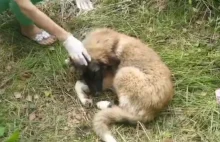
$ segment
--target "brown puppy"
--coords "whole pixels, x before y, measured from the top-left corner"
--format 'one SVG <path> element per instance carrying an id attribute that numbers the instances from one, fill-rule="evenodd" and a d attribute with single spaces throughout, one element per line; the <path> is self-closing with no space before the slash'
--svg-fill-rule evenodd
<path id="1" fill-rule="evenodd" d="M 93 124 L 96 134 L 101 137 L 101 139 L 107 142 L 116 142 L 116 139 L 111 134 L 109 127 L 110 124 L 116 122 L 121 122 L 125 121 L 133 123 L 139 121 L 144 123 L 153 120 L 159 112 L 166 108 L 173 97 L 174 91 L 170 70 L 161 59 L 156 52 L 138 39 L 134 38 L 107 28 L 98 29 L 87 35 L 83 43 L 91 56 L 93 61 L 97 63 L 112 67 L 117 67 L 115 75 L 105 76 L 103 78 L 108 80 L 108 87 L 112 87 L 114 88 L 119 100 L 119 105 L 108 108 L 108 104 L 107 101 L 97 103 L 97 106 L 102 110 L 94 116 Z"/>

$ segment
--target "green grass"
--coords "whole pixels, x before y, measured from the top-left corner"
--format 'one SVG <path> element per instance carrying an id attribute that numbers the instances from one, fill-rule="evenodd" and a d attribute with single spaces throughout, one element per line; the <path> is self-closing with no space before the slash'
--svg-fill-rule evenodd
<path id="1" fill-rule="evenodd" d="M 176 5 L 170 2 L 167 10 L 159 12 L 148 8 L 148 3 L 141 5 L 132 1 L 130 2 L 110 1 L 100 2 L 95 11 L 69 20 L 66 24 L 76 37 L 82 39 L 86 32 L 95 27 L 109 27 L 132 36 L 139 38 L 148 44 L 158 52 L 173 72 L 176 93 L 174 98 L 168 109 L 163 112 L 155 121 L 145 125 L 139 124 L 135 127 L 120 125 L 114 125 L 111 130 L 120 142 L 161 142 L 167 139 L 171 139 L 177 142 L 218 142 L 220 138 L 220 118 L 219 107 L 216 103 L 214 91 L 220 84 L 220 43 L 217 25 L 212 25 L 209 21 L 205 21 L 202 17 L 195 19 L 193 13 L 190 12 L 185 5 Z M 70 141 L 83 142 L 91 142 L 99 140 L 91 129 L 91 120 L 93 115 L 97 110 L 93 108 L 87 109 L 82 107 L 79 101 L 74 94 L 74 83 L 76 78 L 72 72 L 64 66 L 64 59 L 68 56 L 61 44 L 57 43 L 53 51 L 46 47 L 42 47 L 20 36 L 16 22 L 11 21 L 7 16 L 3 17 L 10 21 L 0 26 L 1 39 L 0 42 L 0 93 L 0 126 L 5 128 L 4 136 L 0 137 L 1 142 L 10 136 L 18 129 L 20 133 L 20 141 L 25 142 L 34 142 L 38 141 L 45 142 L 66 142 Z M 13 94 L 20 91 L 22 98 L 16 99 Z M 30 114 L 35 114 L 35 119 L 29 119 Z M 32 96 L 32 101 L 28 100 L 25 98 Z M 51 92 L 49 97 L 47 91 Z"/>

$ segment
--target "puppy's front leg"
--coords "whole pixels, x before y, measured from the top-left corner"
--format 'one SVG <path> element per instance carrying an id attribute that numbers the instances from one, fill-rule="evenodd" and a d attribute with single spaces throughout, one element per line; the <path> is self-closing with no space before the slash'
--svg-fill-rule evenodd
<path id="1" fill-rule="evenodd" d="M 89 89 L 87 85 L 83 82 L 79 80 L 78 79 L 75 85 L 75 89 L 77 96 L 82 104 L 87 107 L 89 107 L 93 105 L 93 103 L 92 99 L 89 99 L 85 92 L 89 92 Z"/>

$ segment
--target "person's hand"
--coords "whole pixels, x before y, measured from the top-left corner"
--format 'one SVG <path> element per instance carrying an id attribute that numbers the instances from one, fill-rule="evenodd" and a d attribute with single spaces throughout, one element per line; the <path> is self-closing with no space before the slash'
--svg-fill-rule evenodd
<path id="1" fill-rule="evenodd" d="M 84 47 L 81 41 L 80 41 L 71 35 L 69 35 L 67 39 L 63 42 L 63 44 L 69 54 L 70 58 L 75 61 L 81 65 L 86 65 L 86 66 L 88 65 L 87 60 L 90 61 L 91 61 L 91 58 L 87 51 Z"/>
<path id="2" fill-rule="evenodd" d="M 75 0 L 76 2 L 76 4 L 79 9 L 88 11 L 94 9 L 92 2 L 89 0 Z"/>

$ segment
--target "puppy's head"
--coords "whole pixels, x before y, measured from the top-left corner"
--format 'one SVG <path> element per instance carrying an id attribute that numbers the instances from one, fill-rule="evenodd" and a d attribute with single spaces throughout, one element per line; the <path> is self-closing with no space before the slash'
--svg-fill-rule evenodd
<path id="1" fill-rule="evenodd" d="M 86 37 L 83 41 L 84 47 L 86 48 L 92 59 L 88 64 L 88 66 L 82 66 L 77 64 L 72 61 L 73 65 L 77 69 L 81 71 L 83 79 L 89 87 L 90 90 L 93 94 L 102 91 L 102 87 L 104 76 L 106 69 L 108 70 L 109 68 L 114 70 L 117 69 L 118 65 L 120 64 L 120 60 L 116 53 L 119 45 L 119 33 L 109 29 L 104 28 L 102 29 L 98 29 L 94 31 L 89 34 L 88 33 Z"/>
<path id="2" fill-rule="evenodd" d="M 94 61 L 91 61 L 88 65 L 88 66 L 84 68 L 83 72 L 83 76 L 82 74 L 84 80 L 88 86 L 90 90 L 91 93 L 95 95 L 97 95 L 101 93 L 103 86 L 104 70 L 105 66 L 104 65 Z"/>
<path id="3" fill-rule="evenodd" d="M 104 71 L 105 65 L 102 64 L 94 61 L 93 60 L 89 62 L 87 66 L 81 65 L 80 65 L 75 62 L 70 58 L 69 60 L 66 60 L 66 63 L 73 66 L 80 72 L 82 80 L 84 80 L 87 85 L 88 85 L 89 89 L 92 94 L 97 95 L 102 91 L 103 79 L 104 75 Z"/>
<path id="4" fill-rule="evenodd" d="M 110 29 L 104 28 L 101 29 L 98 29 L 94 31 L 87 35 L 83 42 L 83 43 L 93 60 L 99 63 L 105 64 L 106 66 L 117 67 L 120 63 L 120 59 L 118 55 L 117 55 L 120 38 L 119 39 L 120 34 Z"/>

